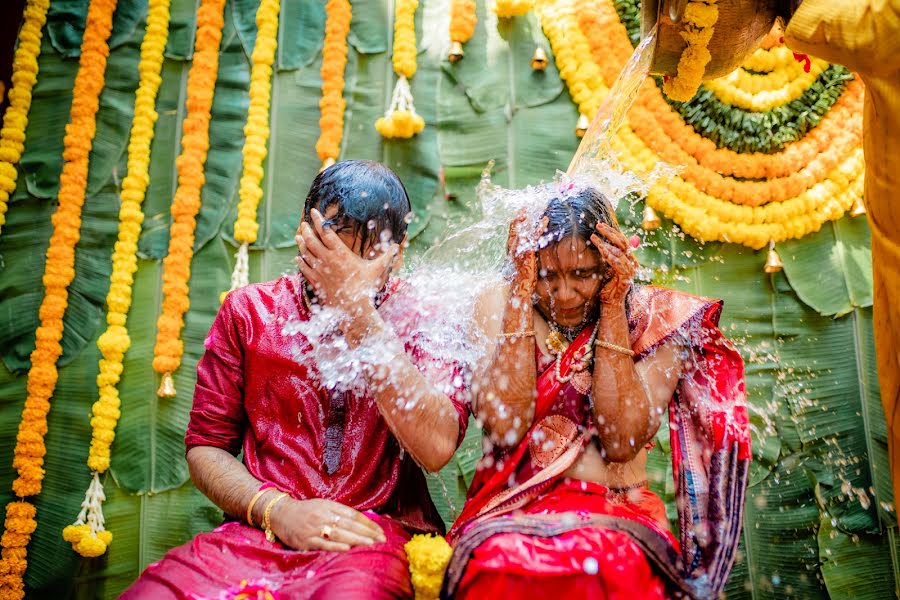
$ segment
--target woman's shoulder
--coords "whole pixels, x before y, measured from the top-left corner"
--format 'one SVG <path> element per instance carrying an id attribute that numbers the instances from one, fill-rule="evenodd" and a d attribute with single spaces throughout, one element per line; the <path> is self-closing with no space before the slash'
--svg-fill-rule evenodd
<path id="1" fill-rule="evenodd" d="M 705 318 L 714 324 L 718 323 L 723 304 L 721 300 L 710 298 L 662 287 L 648 285 L 634 287 L 628 299 L 629 325 L 632 348 L 638 356 L 646 355 L 679 332 L 685 332 L 700 325 Z"/>

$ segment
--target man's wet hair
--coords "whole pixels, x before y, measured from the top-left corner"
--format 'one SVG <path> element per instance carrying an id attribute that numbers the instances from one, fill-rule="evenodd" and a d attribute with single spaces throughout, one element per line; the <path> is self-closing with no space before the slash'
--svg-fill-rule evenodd
<path id="1" fill-rule="evenodd" d="M 304 220 L 309 221 L 313 207 L 324 215 L 332 206 L 337 206 L 337 212 L 326 221 L 326 225 L 338 232 L 349 231 L 361 240 L 360 251 L 363 256 L 379 242 L 382 232 L 390 232 L 393 242 L 400 243 L 406 235 L 411 205 L 407 191 L 398 176 L 388 167 L 377 162 L 365 160 L 349 160 L 336 163 L 319 173 L 312 183 L 305 202 L 303 216 Z"/>

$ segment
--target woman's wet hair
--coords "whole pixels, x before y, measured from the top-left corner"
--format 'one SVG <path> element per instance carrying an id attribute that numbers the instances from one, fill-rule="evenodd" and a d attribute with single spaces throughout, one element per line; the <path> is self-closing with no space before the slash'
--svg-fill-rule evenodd
<path id="1" fill-rule="evenodd" d="M 543 216 L 547 219 L 547 226 L 539 244 L 542 248 L 550 246 L 570 237 L 574 236 L 591 246 L 590 238 L 596 231 L 596 225 L 600 222 L 606 223 L 616 229 L 620 229 L 612 204 L 602 193 L 593 188 L 586 187 L 567 192 L 554 198 L 549 202 Z"/>
<path id="2" fill-rule="evenodd" d="M 393 242 L 400 243 L 406 235 L 411 205 L 407 191 L 398 176 L 389 168 L 377 162 L 365 160 L 350 160 L 337 163 L 319 173 L 312 183 L 305 202 L 303 217 L 308 222 L 313 208 L 324 214 L 335 205 L 338 211 L 326 221 L 326 225 L 338 232 L 349 231 L 361 240 L 360 251 L 363 256 L 379 241 L 382 232 L 390 232 Z"/>

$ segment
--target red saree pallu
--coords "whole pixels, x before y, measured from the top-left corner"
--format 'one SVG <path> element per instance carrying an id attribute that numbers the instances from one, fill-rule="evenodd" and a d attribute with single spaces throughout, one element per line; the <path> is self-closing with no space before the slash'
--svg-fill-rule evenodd
<path id="1" fill-rule="evenodd" d="M 487 598 L 513 594 L 528 598 L 572 594 L 583 597 L 631 600 L 638 598 L 713 598 L 719 595 L 731 570 L 739 537 L 750 456 L 750 446 L 742 358 L 717 328 L 722 303 L 660 288 L 636 288 L 629 297 L 629 323 L 635 360 L 641 360 L 676 335 L 690 352 L 669 408 L 670 435 L 681 536 L 678 540 L 667 530 L 664 503 L 644 486 L 624 491 L 562 477 L 594 435 L 589 397 L 557 379 L 553 366 L 543 369 L 538 379 L 534 422 L 518 446 L 504 451 L 496 448 L 482 459 L 477 469 L 465 508 L 448 536 L 454 550 L 444 581 L 443 598 Z M 560 370 L 563 378 L 593 329 L 588 326 L 564 352 Z"/>

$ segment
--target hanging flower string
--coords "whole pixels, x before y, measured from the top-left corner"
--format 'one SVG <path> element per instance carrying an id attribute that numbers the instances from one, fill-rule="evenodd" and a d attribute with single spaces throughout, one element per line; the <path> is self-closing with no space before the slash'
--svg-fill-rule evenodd
<path id="1" fill-rule="evenodd" d="M 38 57 L 41 49 L 42 29 L 46 21 L 49 0 L 28 0 L 24 13 L 24 20 L 19 32 L 18 43 L 13 61 L 12 87 L 8 90 L 9 104 L 3 117 L 3 125 L 0 131 L 0 233 L 5 220 L 9 198 L 16 188 L 17 174 L 16 166 L 21 158 L 24 147 L 25 136 L 32 96 L 32 90 L 37 78 L 38 70 Z M 0 103 L 4 95 L 0 90 Z"/>
<path id="2" fill-rule="evenodd" d="M 684 14 L 685 30 L 679 34 L 687 44 L 678 63 L 676 75 L 665 82 L 662 90 L 672 99 L 686 102 L 694 96 L 702 83 L 707 65 L 711 59 L 708 44 L 714 32 L 714 26 L 718 19 L 717 0 L 690 0 L 686 6 Z"/>
<path id="3" fill-rule="evenodd" d="M 392 62 L 394 70 L 399 77 L 394 89 L 390 105 L 384 116 L 376 121 L 375 128 L 384 138 L 411 138 L 425 127 L 425 120 L 416 112 L 408 80 L 415 74 L 417 66 L 416 61 L 415 14 L 419 0 L 398 0 L 396 5 Z"/>
<path id="4" fill-rule="evenodd" d="M 209 126 L 211 109 L 218 69 L 219 49 L 224 23 L 223 15 L 225 0 L 201 0 L 197 13 L 197 32 L 193 60 L 188 76 L 186 95 L 187 114 L 184 121 L 181 153 L 176 161 L 178 184 L 170 210 L 172 221 L 168 251 L 163 263 L 162 290 L 163 294 L 162 311 L 157 322 L 157 334 L 152 368 L 163 376 L 158 395 L 168 397 L 176 395 L 172 375 L 180 365 L 183 352 L 181 333 L 184 323 L 184 315 L 189 307 L 188 285 L 193 251 L 196 216 L 200 208 L 201 190 L 205 181 L 204 168 L 209 147 Z"/>
<path id="5" fill-rule="evenodd" d="M 444 537 L 421 534 L 416 534 L 405 544 L 404 548 L 408 558 L 411 581 L 414 591 L 414 600 L 435 600 L 439 599 L 445 571 L 452 554 L 452 549 Z"/>
<path id="6" fill-rule="evenodd" d="M 87 182 L 89 157 L 96 128 L 96 118 L 109 50 L 107 42 L 111 32 L 116 0 L 91 0 L 82 41 L 79 68 L 74 82 L 70 121 L 67 125 L 63 153 L 65 160 L 60 178 L 57 212 L 52 216 L 53 230 L 49 244 L 43 279 L 44 295 L 40 308 L 40 325 L 36 332 L 36 346 L 31 355 L 31 367 L 28 374 L 27 393 L 14 451 L 13 465 L 18 475 L 12 485 L 14 493 L 20 499 L 7 505 L 0 563 L 0 600 L 17 600 L 24 597 L 23 577 L 27 564 L 27 546 L 36 527 L 36 508 L 24 498 L 40 494 L 45 473 L 43 466 L 46 449 L 44 441 L 50 404 L 57 380 L 57 361 L 62 351 L 63 317 L 67 306 L 68 288 L 74 277 L 75 248 L 80 238 L 81 216 Z"/>
<path id="7" fill-rule="evenodd" d="M 352 16 L 352 9 L 348 0 L 327 0 L 325 34 L 321 72 L 322 82 L 322 96 L 320 100 L 320 135 L 316 145 L 316 150 L 324 168 L 334 163 L 339 158 L 344 125 L 344 112 L 346 105 L 343 95 L 345 81 L 344 76 L 348 49 L 347 42 Z"/>
<path id="8" fill-rule="evenodd" d="M 112 258 L 113 266 L 107 298 L 107 330 L 99 337 L 98 346 L 103 357 L 99 362 L 98 386 L 99 397 L 92 407 L 92 440 L 87 464 L 92 471 L 92 478 L 76 521 L 64 529 L 63 536 L 81 556 L 92 557 L 102 555 L 112 540 L 112 533 L 104 528 L 102 506 L 105 496 L 99 476 L 109 468 L 111 447 L 120 413 L 120 400 L 117 387 L 123 367 L 123 360 L 131 341 L 125 326 L 132 299 L 133 276 L 137 268 L 137 245 L 144 216 L 141 209 L 149 180 L 150 147 L 157 118 L 155 107 L 170 19 L 170 0 L 149 0 L 146 32 L 141 45 L 141 56 L 138 68 L 140 75 L 128 149 L 128 173 L 122 183 L 118 238 Z"/>
<path id="9" fill-rule="evenodd" d="M 263 164 L 267 154 L 267 146 L 270 132 L 269 123 L 273 66 L 277 41 L 280 0 L 262 0 L 256 14 L 257 33 L 255 45 L 251 56 L 252 64 L 250 80 L 248 118 L 244 129 L 245 139 L 243 150 L 243 172 L 240 182 L 237 216 L 234 226 L 234 238 L 240 245 L 231 279 L 231 291 L 249 284 L 249 245 L 256 241 L 258 233 L 257 209 L 263 194 L 261 183 L 264 175 Z"/>
<path id="10" fill-rule="evenodd" d="M 449 32 L 450 32 L 451 46 L 449 57 L 450 62 L 456 62 L 464 57 L 463 45 L 470 40 L 474 33 L 475 27 L 477 23 L 476 6 L 475 0 L 451 0 L 451 14 Z"/>

